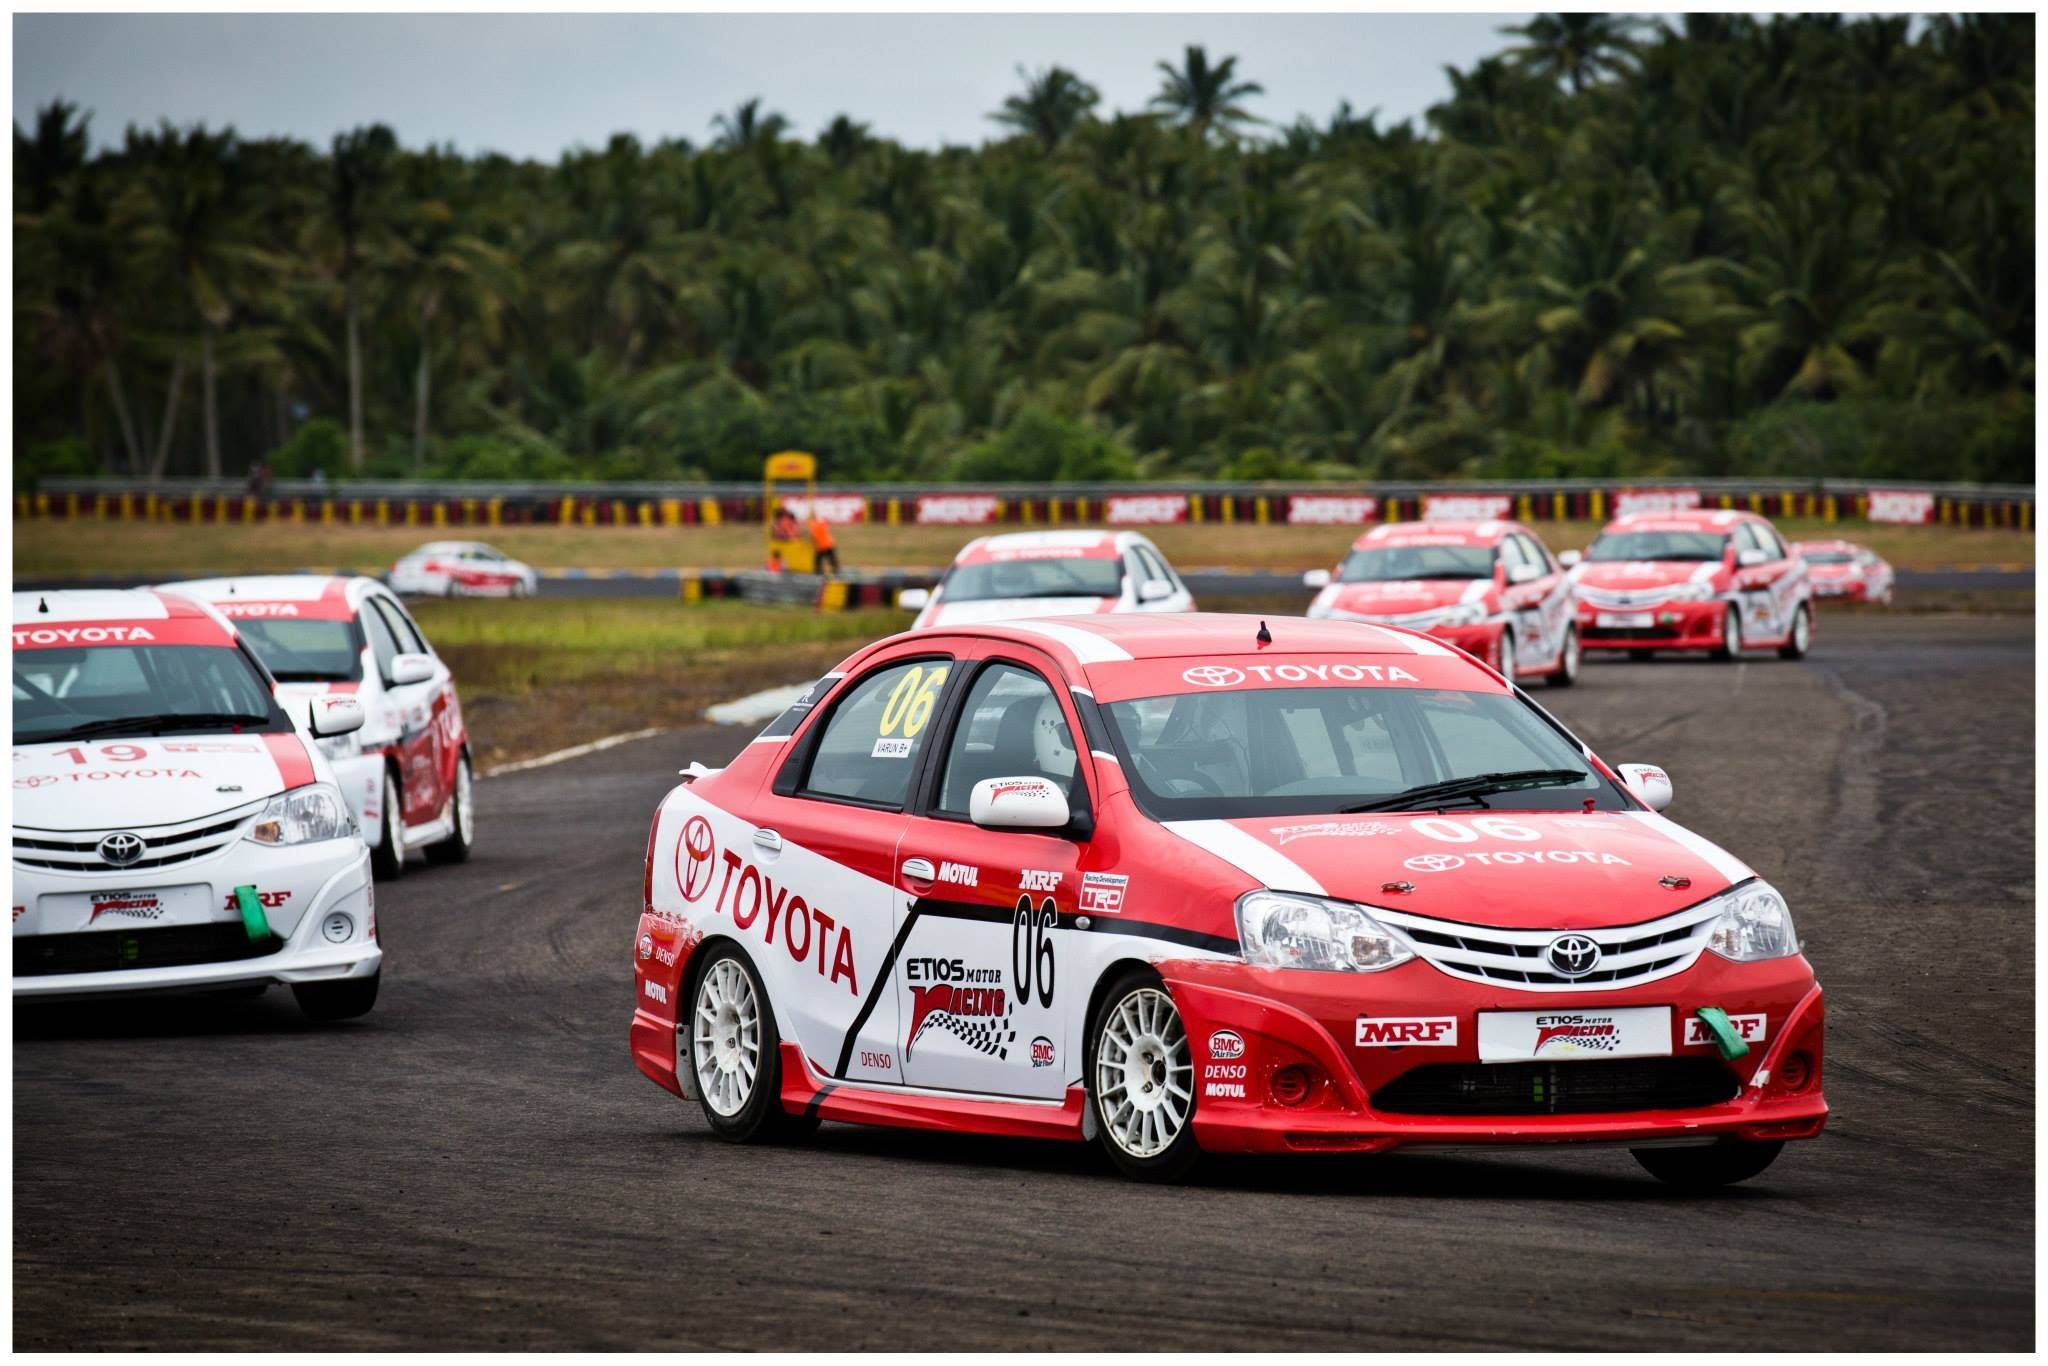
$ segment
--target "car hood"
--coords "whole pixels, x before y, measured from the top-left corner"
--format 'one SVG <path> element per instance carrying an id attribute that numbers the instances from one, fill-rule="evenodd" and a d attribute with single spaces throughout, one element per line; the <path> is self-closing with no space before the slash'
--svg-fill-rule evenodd
<path id="1" fill-rule="evenodd" d="M 1449 921 L 1516 929 L 1588 929 L 1640 923 L 1692 905 L 1754 874 L 1738 859 L 1654 812 L 1639 811 L 1587 813 L 1371 814 L 1174 822 L 1169 827 L 1269 887 L 1314 893 Z M 1413 891 L 1387 891 L 1388 885 L 1406 883 Z M 1684 886 L 1663 886 L 1665 878 L 1687 880 Z"/>
<path id="2" fill-rule="evenodd" d="M 1580 564 L 1574 576 L 1575 582 L 1585 586 L 1601 589 L 1627 590 L 1673 586 L 1697 579 L 1710 579 L 1719 568 L 1718 563 L 1691 561 L 1591 561 Z"/>
<path id="3" fill-rule="evenodd" d="M 14 824 L 18 827 L 43 830 L 100 830 L 172 824 L 239 807 L 313 780 L 313 759 L 296 733 L 178 736 L 15 746 L 13 753 Z"/>
<path id="4" fill-rule="evenodd" d="M 1375 581 L 1331 584 L 1319 597 L 1316 604 L 1319 609 L 1369 617 L 1394 617 L 1441 610 L 1466 602 L 1487 600 L 1494 586 L 1489 580 L 1432 579 Z"/>
<path id="5" fill-rule="evenodd" d="M 955 603 L 941 599 L 935 606 L 930 619 L 921 623 L 925 626 L 959 626 L 1031 618 L 1092 614 L 1111 609 L 1118 600 L 1089 596 L 973 600 Z"/>

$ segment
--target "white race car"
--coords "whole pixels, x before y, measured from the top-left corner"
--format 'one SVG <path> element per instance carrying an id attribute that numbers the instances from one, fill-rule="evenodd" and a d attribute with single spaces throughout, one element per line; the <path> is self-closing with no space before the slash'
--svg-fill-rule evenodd
<path id="1" fill-rule="evenodd" d="M 292 987 L 303 1011 L 322 1021 L 360 1016 L 376 1002 L 381 963 L 368 854 L 316 739 L 350 733 L 363 723 L 360 701 L 334 694 L 282 705 L 265 668 L 220 613 L 175 595 L 138 590 L 13 595 L 13 992 L 18 999 L 145 991 Z"/>
<path id="2" fill-rule="evenodd" d="M 1132 531 L 1069 530 L 1015 533 L 978 538 L 962 550 L 934 590 L 910 589 L 899 595 L 898 606 L 920 612 L 911 629 L 966 625 L 1030 618 L 1128 612 L 1177 613 L 1194 611 L 1193 595 L 1147 537 Z"/>
<path id="3" fill-rule="evenodd" d="M 477 541 L 443 541 L 430 543 L 395 562 L 387 578 L 390 588 L 397 593 L 431 596 L 482 596 L 527 597 L 537 592 L 537 572 L 531 567 Z"/>
<path id="4" fill-rule="evenodd" d="M 279 696 L 286 701 L 329 695 L 355 695 L 366 716 L 361 730 L 320 740 L 372 855 L 376 877 L 387 880 L 403 875 L 407 852 L 423 851 L 432 863 L 466 860 L 475 834 L 472 763 L 466 727 L 451 672 L 396 596 L 372 578 L 356 576 L 290 575 L 192 580 L 162 585 L 161 589 L 205 602 L 236 623 L 242 636 L 277 679 Z"/>

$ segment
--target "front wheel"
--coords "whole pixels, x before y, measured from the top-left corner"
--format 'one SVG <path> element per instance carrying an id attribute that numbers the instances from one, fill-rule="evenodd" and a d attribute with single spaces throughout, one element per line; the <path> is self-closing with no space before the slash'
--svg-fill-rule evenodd
<path id="1" fill-rule="evenodd" d="M 1660 1181 L 1681 1190 L 1704 1191 L 1741 1182 L 1760 1174 L 1774 1162 L 1784 1146 L 1782 1142 L 1732 1142 L 1700 1147 L 1633 1149 L 1632 1154 L 1641 1166 Z"/>
<path id="2" fill-rule="evenodd" d="M 1722 643 L 1712 651 L 1712 657 L 1718 660 L 1730 660 L 1738 657 L 1743 647 L 1741 620 L 1738 605 L 1731 603 L 1724 610 Z"/>
<path id="3" fill-rule="evenodd" d="M 455 785 L 450 801 L 453 828 L 447 837 L 426 848 L 428 860 L 438 864 L 462 863 L 469 856 L 474 837 L 473 818 L 473 780 L 469 757 L 464 753 L 458 760 Z"/>
<path id="4" fill-rule="evenodd" d="M 294 985 L 292 991 L 299 1007 L 310 1019 L 320 1022 L 333 1022 L 362 1016 L 372 1010 L 378 995 L 381 971 L 366 978 L 331 982 Z"/>
<path id="5" fill-rule="evenodd" d="M 1188 1038 L 1172 999 L 1155 974 L 1135 969 L 1119 978 L 1105 994 L 1089 1033 L 1090 1095 L 1096 1110 L 1098 1138 L 1109 1158 L 1127 1177 L 1164 1183 L 1186 1176 L 1200 1155 L 1191 1124 L 1195 1105 L 1193 1071 Z"/>
<path id="6" fill-rule="evenodd" d="M 816 1121 L 788 1115 L 782 1108 L 779 1038 L 765 988 L 745 956 L 731 943 L 715 946 L 697 978 L 690 1009 L 688 1053 L 705 1119 L 715 1135 L 733 1143 L 757 1143 L 794 1135 L 816 1128 Z"/>
<path id="7" fill-rule="evenodd" d="M 1796 660 L 1805 657 L 1810 646 L 1811 632 L 1810 610 L 1806 604 L 1801 604 L 1796 610 L 1791 632 L 1785 644 L 1779 648 L 1779 657 L 1789 660 Z"/>
<path id="8" fill-rule="evenodd" d="M 1554 688 L 1569 687 L 1576 683 L 1580 669 L 1582 652 L 1576 626 L 1567 626 L 1557 669 L 1549 676 L 1548 685 Z"/>
<path id="9" fill-rule="evenodd" d="M 393 881 L 403 876 L 405 866 L 404 821 L 401 790 L 395 776 L 387 770 L 383 780 L 382 839 L 372 850 L 372 871 L 375 881 Z"/>
<path id="10" fill-rule="evenodd" d="M 1503 628 L 1496 640 L 1494 664 L 1498 672 L 1511 684 L 1516 681 L 1516 667 L 1515 640 L 1512 630 Z"/>

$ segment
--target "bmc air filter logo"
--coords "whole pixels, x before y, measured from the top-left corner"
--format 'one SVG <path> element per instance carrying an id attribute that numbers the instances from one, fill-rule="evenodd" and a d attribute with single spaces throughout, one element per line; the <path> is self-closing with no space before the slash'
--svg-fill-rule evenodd
<path id="1" fill-rule="evenodd" d="M 1220 1060 L 1235 1059 L 1244 1055 L 1245 1043 L 1241 1036 L 1234 1031 L 1228 1030 L 1220 1030 L 1211 1034 L 1208 1043 L 1211 1058 Z"/>
<path id="2" fill-rule="evenodd" d="M 97 852 L 103 861 L 112 867 L 123 867 L 133 864 L 141 858 L 146 848 L 145 842 L 138 836 L 129 832 L 118 832 L 105 837 L 98 843 Z"/>
<path id="3" fill-rule="evenodd" d="M 1582 977 L 1597 967 L 1602 955 L 1601 947 L 1586 935 L 1570 934 L 1555 938 L 1545 950 L 1545 957 L 1551 968 L 1561 975 L 1570 978 Z"/>
<path id="4" fill-rule="evenodd" d="M 1183 672 L 1183 681 L 1203 687 L 1231 687 L 1245 682 L 1245 673 L 1233 667 L 1212 665 L 1189 668 Z"/>
<path id="5" fill-rule="evenodd" d="M 676 861 L 676 876 L 679 889 L 686 901 L 697 902 L 708 889 L 711 880 L 716 843 L 708 820 L 699 815 L 691 817 L 684 827 L 677 844 Z"/>

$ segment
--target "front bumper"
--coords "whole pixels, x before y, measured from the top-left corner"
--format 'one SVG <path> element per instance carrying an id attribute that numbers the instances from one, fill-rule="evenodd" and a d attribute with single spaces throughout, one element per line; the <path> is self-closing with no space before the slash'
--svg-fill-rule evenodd
<path id="1" fill-rule="evenodd" d="M 1188 1032 L 1197 1090 L 1194 1130 L 1204 1150 L 1224 1152 L 1380 1151 L 1404 1146 L 1572 1143 L 1648 1145 L 1813 1138 L 1829 1113 L 1821 1088 L 1824 1013 L 1823 996 L 1802 956 L 1756 964 L 1733 964 L 1709 954 L 1684 974 L 1613 992 L 1522 992 L 1463 982 L 1418 961 L 1369 977 L 1262 969 L 1211 960 L 1159 964 Z M 1576 1077 L 1591 1079 L 1616 1065 L 1600 1058 L 1481 1064 L 1477 1015 L 1486 1011 L 1592 1011 L 1631 1006 L 1670 1007 L 1672 1036 L 1669 1057 L 1630 1060 L 1643 1075 L 1708 1081 L 1715 1099 L 1681 1105 L 1572 1111 L 1561 1100 Z M 1765 1015 L 1764 1037 L 1743 1058 L 1726 1062 L 1711 1042 L 1687 1043 L 1686 1019 L 1710 1004 L 1734 1016 Z M 1454 1043 L 1393 1046 L 1356 1044 L 1360 1017 L 1383 1021 L 1456 1021 Z M 1530 1086 L 1508 1113 L 1475 1113 L 1469 1094 L 1494 1094 L 1486 1079 L 1507 1075 L 1491 1068 L 1515 1068 Z M 1417 1081 L 1439 1077 L 1420 1090 L 1443 1100 L 1416 1107 Z"/>
<path id="2" fill-rule="evenodd" d="M 1718 599 L 1695 602 L 1666 602 L 1649 607 L 1601 608 L 1582 602 L 1578 609 L 1578 628 L 1582 649 L 1589 651 L 1639 649 L 1710 650 L 1722 647 L 1726 604 Z M 1620 624 L 1617 618 L 1648 616 L 1649 624 Z"/>
<path id="3" fill-rule="evenodd" d="M 370 977 L 380 971 L 382 952 L 376 936 L 374 894 L 367 847 L 351 838 L 277 850 L 237 841 L 220 854 L 185 865 L 128 872 L 59 873 L 14 866 L 13 994 L 17 1000 L 196 990 L 257 983 L 290 985 Z M 53 899 L 85 892 L 127 892 L 204 887 L 210 910 L 207 918 L 160 925 L 144 921 L 82 925 L 64 918 Z M 235 887 L 255 886 L 273 935 L 265 941 L 250 941 L 234 903 Z M 349 917 L 347 937 L 330 940 L 326 924 L 337 911 Z M 136 967 L 106 966 L 126 961 L 144 964 Z"/>

